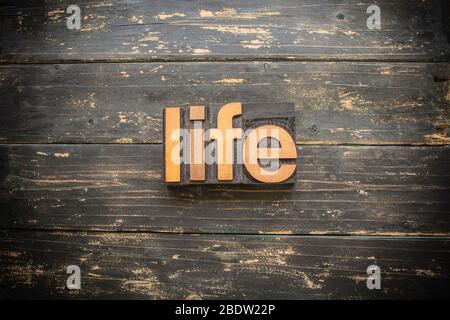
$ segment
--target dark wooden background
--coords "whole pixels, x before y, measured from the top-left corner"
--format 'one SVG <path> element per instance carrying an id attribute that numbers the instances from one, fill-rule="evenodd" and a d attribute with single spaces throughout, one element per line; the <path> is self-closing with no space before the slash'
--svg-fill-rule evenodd
<path id="1" fill-rule="evenodd" d="M 450 15 L 445 1 L 375 1 L 381 8 L 381 30 L 367 30 L 367 4 L 360 1 L 267 0 L 211 1 L 77 1 L 82 11 L 82 30 L 67 30 L 65 9 L 74 1 L 0 1 L 0 298 L 145 298 L 156 299 L 261 298 L 289 299 L 412 298 L 450 298 L 450 166 L 449 162 L 450 88 Z M 169 105 L 235 102 L 295 102 L 298 151 L 298 176 L 294 186 L 205 186 L 169 187 L 162 183 L 162 109 Z M 382 290 L 366 289 L 366 268 L 373 263 L 382 269 Z M 66 267 L 75 264 L 81 267 L 82 290 L 66 289 Z"/>

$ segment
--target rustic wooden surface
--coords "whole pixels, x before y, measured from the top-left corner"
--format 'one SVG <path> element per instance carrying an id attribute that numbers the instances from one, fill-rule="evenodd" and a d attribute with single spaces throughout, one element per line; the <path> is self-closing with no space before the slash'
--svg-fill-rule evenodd
<path id="1" fill-rule="evenodd" d="M 445 298 L 448 294 L 450 262 L 449 257 L 450 239 L 418 238 L 406 239 L 402 238 L 332 237 L 273 236 L 261 235 L 247 236 L 151 234 L 147 233 L 112 233 L 8 231 L 1 233 L 0 254 L 4 268 L 0 275 L 1 285 L 13 287 L 12 291 L 0 290 L 0 297 L 83 298 L 197 299 L 228 298 L 323 299 L 338 298 L 342 299 L 407 298 Z M 381 265 L 384 278 L 382 290 L 368 290 L 366 286 L 366 267 L 372 264 Z M 68 291 L 65 287 L 67 265 L 78 264 L 82 270 L 81 290 Z"/>
<path id="2" fill-rule="evenodd" d="M 450 64 L 444 63 L 307 62 L 225 62 L 219 63 L 164 63 L 7 65 L 0 66 L 0 93 L 2 97 L 2 116 L 0 120 L 0 141 L 11 143 L 112 143 L 116 142 L 151 143 L 162 143 L 162 112 L 164 107 L 174 105 L 215 103 L 220 104 L 235 101 L 246 103 L 271 102 L 293 102 L 296 106 L 297 141 L 301 143 L 320 144 L 438 144 L 449 143 L 449 113 L 450 89 L 448 80 L 450 75 Z"/>
<path id="3" fill-rule="evenodd" d="M 8 228 L 86 230 L 108 230 L 221 233 L 328 234 L 438 236 L 450 236 L 449 223 L 450 181 L 449 146 L 417 147 L 398 146 L 386 147 L 307 146 L 298 148 L 298 171 L 296 185 L 254 186 L 201 186 L 169 187 L 162 180 L 163 164 L 162 145 L 5 145 L 0 148 L 0 158 L 3 164 L 3 183 L 0 190 L 0 226 Z"/>
<path id="4" fill-rule="evenodd" d="M 91 1 L 79 4 L 83 15 L 80 32 L 67 29 L 65 9 L 74 2 L 68 0 L 2 1 L 2 27 L 0 60 L 10 62 L 69 60 L 73 61 L 132 60 L 224 59 L 251 60 L 265 58 L 355 60 L 447 60 L 449 56 L 449 46 L 445 39 L 449 32 L 449 16 L 444 9 L 446 1 L 400 0 L 396 1 L 384 0 L 375 2 L 382 8 L 382 30 L 369 30 L 366 26 L 368 4 L 357 1 L 336 2 L 328 0 L 319 2 L 315 0 L 286 0 L 274 2 L 269 0 L 187 1 L 166 0 L 162 1 Z"/>
<path id="5" fill-rule="evenodd" d="M 66 29 L 64 11 L 71 1 L 26 1 L 1 1 L 0 11 L 0 298 L 128 298 L 157 299 L 258 298 L 295 299 L 450 298 L 449 134 L 450 116 L 449 11 L 444 1 L 377 1 L 382 11 L 382 30 L 366 29 L 367 5 L 357 1 L 224 1 L 92 1 L 79 4 L 82 11 L 82 31 Z M 230 102 L 295 102 L 299 170 L 295 184 L 283 186 L 206 186 L 167 187 L 162 180 L 162 111 L 165 106 L 222 104 Z M 82 290 L 69 291 L 65 286 L 67 265 L 81 266 Z M 381 291 L 366 289 L 366 268 L 373 263 L 380 266 L 382 273 Z"/>

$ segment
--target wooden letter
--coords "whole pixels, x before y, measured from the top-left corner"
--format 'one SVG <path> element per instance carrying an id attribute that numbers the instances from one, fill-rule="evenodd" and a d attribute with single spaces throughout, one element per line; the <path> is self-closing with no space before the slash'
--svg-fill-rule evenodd
<path id="1" fill-rule="evenodd" d="M 181 161 L 180 150 L 181 146 L 180 141 L 180 108 L 178 107 L 165 108 L 165 130 L 164 134 L 165 140 L 165 182 L 180 182 L 181 178 L 180 169 Z"/>
<path id="2" fill-rule="evenodd" d="M 204 130 L 202 127 L 202 123 L 205 118 L 205 106 L 191 106 L 189 109 L 189 114 L 190 120 L 194 120 L 194 128 L 190 130 L 190 180 L 195 181 L 205 181 L 205 172 L 204 149 Z"/>
<path id="3" fill-rule="evenodd" d="M 190 106 L 189 109 L 189 119 L 192 120 L 205 120 L 205 107 L 203 106 Z"/>
<path id="4" fill-rule="evenodd" d="M 217 120 L 217 129 L 210 129 L 210 138 L 216 140 L 217 144 L 217 158 L 218 180 L 233 180 L 233 144 L 235 139 L 240 139 L 242 136 L 242 128 L 233 128 L 233 117 L 241 115 L 242 111 L 242 107 L 240 102 L 233 103 L 230 103 L 223 106 L 218 113 Z"/>
<path id="5" fill-rule="evenodd" d="M 258 162 L 259 159 L 296 159 L 297 153 L 295 143 L 292 138 L 286 130 L 278 126 L 272 125 L 264 125 L 252 130 L 246 138 L 244 144 L 244 149 L 243 154 L 245 167 L 252 177 L 261 182 L 268 183 L 278 183 L 286 180 L 295 172 L 296 164 L 281 164 L 277 170 L 273 171 L 269 171 L 262 168 Z M 274 138 L 278 140 L 280 144 L 280 148 L 259 148 L 257 143 L 266 138 Z"/>

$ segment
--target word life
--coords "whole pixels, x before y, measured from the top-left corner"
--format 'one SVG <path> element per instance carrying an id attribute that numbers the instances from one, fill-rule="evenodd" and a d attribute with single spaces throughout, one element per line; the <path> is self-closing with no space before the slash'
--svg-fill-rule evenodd
<path id="1" fill-rule="evenodd" d="M 223 105 L 214 105 L 209 108 L 201 105 L 178 107 L 167 107 L 164 111 L 164 158 L 165 166 L 164 179 L 166 183 L 177 184 L 219 184 L 226 183 L 245 184 L 268 183 L 293 183 L 295 179 L 297 152 L 294 138 L 295 134 L 295 127 L 294 104 L 288 103 L 261 103 L 243 104 L 239 102 L 233 102 Z"/>

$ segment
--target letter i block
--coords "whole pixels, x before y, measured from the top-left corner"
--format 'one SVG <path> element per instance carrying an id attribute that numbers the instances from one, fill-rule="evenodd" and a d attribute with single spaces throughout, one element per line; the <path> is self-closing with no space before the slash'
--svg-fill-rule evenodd
<path id="1" fill-rule="evenodd" d="M 239 102 L 233 102 L 223 105 L 213 104 L 208 108 L 202 105 L 194 105 L 178 107 L 167 107 L 164 111 L 164 179 L 165 183 L 182 185 L 191 184 L 256 184 L 295 183 L 297 150 L 295 144 L 295 123 L 294 104 L 288 103 L 276 103 L 243 104 Z"/>

